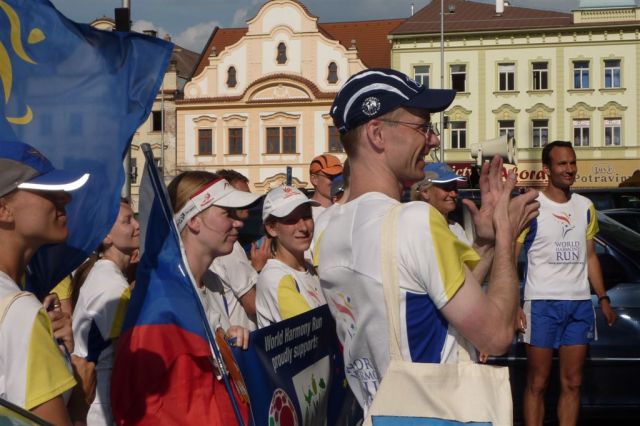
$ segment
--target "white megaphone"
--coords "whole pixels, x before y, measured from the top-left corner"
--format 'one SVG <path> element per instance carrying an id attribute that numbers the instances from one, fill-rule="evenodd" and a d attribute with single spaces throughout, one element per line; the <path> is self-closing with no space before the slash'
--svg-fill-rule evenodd
<path id="1" fill-rule="evenodd" d="M 473 143 L 470 145 L 471 157 L 477 159 L 477 165 L 481 166 L 485 159 L 490 159 L 496 155 L 500 155 L 503 159 L 505 163 L 517 165 L 516 151 L 516 147 L 514 138 L 503 135 L 497 138 L 478 143 Z"/>

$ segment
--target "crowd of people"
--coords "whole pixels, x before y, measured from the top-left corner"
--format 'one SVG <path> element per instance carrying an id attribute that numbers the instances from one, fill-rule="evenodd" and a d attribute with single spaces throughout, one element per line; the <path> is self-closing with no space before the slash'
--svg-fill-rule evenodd
<path id="1" fill-rule="evenodd" d="M 313 158 L 308 172 L 315 191 L 310 199 L 297 187 L 282 185 L 265 194 L 261 213 L 264 236 L 246 250 L 238 241 L 240 229 L 261 194 L 251 193 L 248 178 L 232 170 L 182 172 L 167 186 L 189 269 L 212 331 L 221 329 L 230 344 L 247 349 L 251 330 L 268 326 L 326 304 L 336 320 L 348 384 L 365 414 L 374 400 L 389 364 L 387 322 L 381 272 L 382 224 L 390 210 L 400 204 L 403 190 L 410 186 L 412 201 L 404 204 L 398 217 L 396 265 L 399 278 L 401 313 L 401 353 L 406 360 L 418 363 L 456 363 L 460 347 L 465 347 L 476 361 L 506 352 L 518 329 L 525 332 L 529 360 L 525 407 L 527 424 L 542 424 L 543 401 L 553 349 L 560 349 L 562 390 L 559 414 L 563 424 L 575 424 L 579 402 L 580 372 L 588 343 L 593 337 L 594 318 L 589 298 L 589 284 L 596 290 L 610 325 L 616 320 L 606 295 L 592 239 L 598 229 L 592 203 L 568 191 L 576 176 L 576 156 L 570 143 L 556 142 L 546 145 L 541 158 L 550 182 L 541 194 L 534 190 L 512 197 L 517 178 L 511 173 L 504 180 L 499 157 L 482 166 L 479 176 L 481 206 L 464 199 L 475 225 L 473 234 L 448 217 L 456 209 L 458 182 L 463 179 L 444 163 L 425 163 L 424 157 L 439 144 L 437 129 L 431 124 L 431 114 L 447 109 L 455 97 L 455 91 L 426 89 L 399 71 L 370 68 L 351 77 L 336 96 L 330 112 L 349 160 L 344 163 L 329 153 Z M 114 416 L 110 400 L 112 367 L 128 302 L 135 287 L 135 266 L 139 257 L 140 227 L 127 200 L 122 199 L 116 221 L 89 259 L 42 301 L 20 288 L 30 258 L 42 245 L 63 243 L 67 236 L 65 205 L 89 177 L 55 169 L 37 150 L 23 143 L 2 143 L 0 149 L 0 396 L 52 423 L 102 425 L 127 424 L 127 419 Z M 233 424 L 230 396 L 223 386 L 192 394 L 208 410 L 212 424 Z M 577 234 L 576 258 L 550 260 L 549 247 L 572 231 Z M 523 247 L 530 254 L 523 311 L 520 307 L 516 257 Z M 194 356 L 190 361 L 206 374 L 216 375 L 215 366 Z M 568 224 L 558 236 L 553 220 Z M 346 301 L 350 307 L 347 321 L 340 303 Z M 242 417 L 248 419 L 248 407 L 240 406 Z"/>

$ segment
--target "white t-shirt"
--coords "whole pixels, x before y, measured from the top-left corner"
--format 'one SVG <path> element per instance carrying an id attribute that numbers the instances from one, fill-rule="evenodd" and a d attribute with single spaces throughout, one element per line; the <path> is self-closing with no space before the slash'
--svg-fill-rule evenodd
<path id="1" fill-rule="evenodd" d="M 256 285 L 258 275 L 248 259 L 244 250 L 239 242 L 235 242 L 233 250 L 230 254 L 216 258 L 213 262 L 209 269 L 219 276 L 223 283 L 224 291 L 224 296 L 228 308 L 230 324 L 242 326 L 252 331 L 257 328 L 256 323 L 250 319 L 240 302 L 241 298 Z"/>
<path id="2" fill-rule="evenodd" d="M 222 279 L 216 274 L 208 269 L 202 277 L 203 287 L 198 288 L 198 294 L 203 305 L 207 319 L 211 328 L 214 333 L 218 327 L 222 327 L 224 331 L 227 331 L 231 325 L 229 320 L 228 307 L 224 297 L 224 285 Z"/>
<path id="3" fill-rule="evenodd" d="M 336 211 L 339 204 L 333 204 L 324 210 L 314 221 L 314 233 L 312 242 L 310 247 L 312 263 L 317 269 L 318 263 L 318 253 L 316 247 L 321 239 L 323 233 L 327 226 L 330 222 L 333 214 Z"/>
<path id="4" fill-rule="evenodd" d="M 550 300 L 585 300 L 590 299 L 587 262 L 587 240 L 592 240 L 599 230 L 594 205 L 589 199 L 578 194 L 572 194 L 570 200 L 564 203 L 553 202 L 541 192 L 537 199 L 540 203 L 539 216 L 532 221 L 530 225 L 518 238 L 527 255 L 527 264 L 524 299 L 529 300 L 543 299 Z"/>
<path id="5" fill-rule="evenodd" d="M 325 207 L 321 206 L 313 206 L 311 207 L 312 211 L 312 216 L 315 223 L 315 221 L 326 209 Z"/>
<path id="6" fill-rule="evenodd" d="M 337 334 L 344 348 L 345 370 L 350 386 L 362 407 L 368 409 L 389 364 L 388 330 L 381 272 L 381 245 L 388 243 L 381 240 L 382 224 L 387 212 L 399 202 L 381 193 L 372 192 L 366 194 L 339 207 L 325 231 L 319 246 L 319 272 L 322 288 L 337 325 Z M 413 202 L 405 205 L 399 214 L 397 226 L 397 265 L 400 290 L 401 349 L 404 359 L 416 362 L 457 362 L 456 335 L 439 311 L 453 297 L 464 282 L 465 276 L 464 264 L 474 267 L 479 258 L 473 249 L 458 240 L 449 229 L 445 218 L 435 209 L 423 202 Z"/>
<path id="7" fill-rule="evenodd" d="M 50 321 L 42 305 L 34 295 L 28 295 L 16 299 L 7 311 L 0 328 L 0 397 L 9 401 L 25 409 L 30 410 L 62 394 L 76 384 L 54 339 Z M 20 292 L 20 287 L 7 275 L 0 271 L 0 300 Z"/>
<path id="8" fill-rule="evenodd" d="M 466 233 L 464 228 L 457 222 L 453 221 L 449 221 L 448 224 L 449 229 L 450 229 L 455 236 L 461 241 L 470 246 L 473 244 L 469 239 Z"/>
<path id="9" fill-rule="evenodd" d="M 277 259 L 269 259 L 260 273 L 257 286 L 256 307 L 257 311 L 258 327 L 262 328 L 305 312 L 325 304 L 327 304 L 320 288 L 320 283 L 317 275 L 309 263 L 305 271 L 299 271 L 292 268 Z"/>
<path id="10" fill-rule="evenodd" d="M 126 278 L 120 269 L 113 261 L 106 259 L 99 259 L 90 271 L 82 285 L 73 315 L 73 327 L 75 346 L 74 353 L 78 356 L 96 363 L 96 377 L 97 381 L 96 396 L 89 410 L 88 419 L 92 424 L 103 425 L 113 425 L 113 420 L 110 402 L 110 386 L 114 355 L 113 339 L 119 338 L 130 297 L 130 288 Z"/>

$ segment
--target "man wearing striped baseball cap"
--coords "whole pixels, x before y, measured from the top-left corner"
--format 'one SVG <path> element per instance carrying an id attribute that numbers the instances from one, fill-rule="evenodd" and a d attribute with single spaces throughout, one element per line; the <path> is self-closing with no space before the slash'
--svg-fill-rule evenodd
<path id="1" fill-rule="evenodd" d="M 381 386 L 390 362 L 388 325 L 386 304 L 397 304 L 399 337 L 397 344 L 404 360 L 419 363 L 456 363 L 459 353 L 466 352 L 475 359 L 475 347 L 488 354 L 502 354 L 511 343 L 518 304 L 518 280 L 515 269 L 514 242 L 521 225 L 533 216 L 535 194 L 527 195 L 510 208 L 509 195 L 515 184 L 515 175 L 503 182 L 501 175 L 502 164 L 499 157 L 483 169 L 483 199 L 482 212 L 470 205 L 478 234 L 484 236 L 474 248 L 460 243 L 450 231 L 444 216 L 426 203 L 399 204 L 404 183 L 424 179 L 425 155 L 439 145 L 438 132 L 431 120 L 431 114 L 446 109 L 455 99 L 455 90 L 429 90 L 401 72 L 389 69 L 368 69 L 352 76 L 338 92 L 330 111 L 348 157 L 350 168 L 350 192 L 345 203 L 338 206 L 316 246 L 322 288 L 335 321 L 343 352 L 347 381 L 366 414 Z M 382 263 L 396 269 L 397 285 L 394 298 L 384 298 Z M 390 228 L 395 232 L 383 239 L 383 224 L 392 208 L 395 215 Z M 488 267 L 492 266 L 488 293 L 483 292 L 481 285 Z M 383 250 L 391 244 L 396 247 L 389 254 Z"/>

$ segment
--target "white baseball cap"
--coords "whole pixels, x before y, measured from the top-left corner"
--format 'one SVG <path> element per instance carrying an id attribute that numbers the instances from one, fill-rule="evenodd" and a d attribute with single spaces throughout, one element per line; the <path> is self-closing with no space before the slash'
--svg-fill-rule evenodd
<path id="1" fill-rule="evenodd" d="M 314 200 L 309 199 L 302 191 L 292 186 L 282 185 L 271 190 L 267 193 L 263 203 L 262 218 L 264 223 L 269 216 L 280 218 L 285 217 L 302 204 L 309 204 L 312 206 L 318 206 L 321 204 Z"/>

